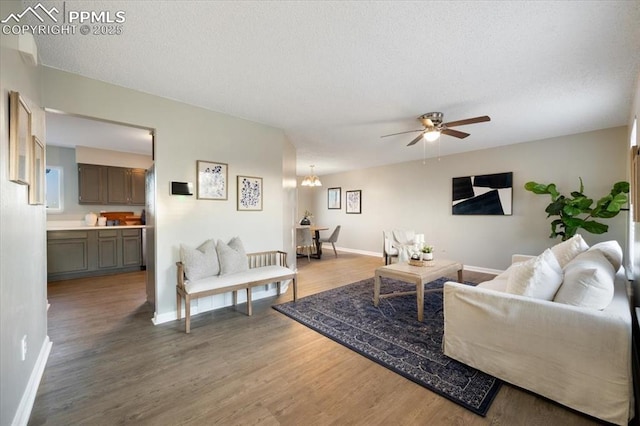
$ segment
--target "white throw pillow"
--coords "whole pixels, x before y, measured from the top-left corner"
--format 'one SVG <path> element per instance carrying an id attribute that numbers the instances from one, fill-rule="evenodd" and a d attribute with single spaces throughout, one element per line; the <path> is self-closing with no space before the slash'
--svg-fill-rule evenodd
<path id="1" fill-rule="evenodd" d="M 622 264 L 623 254 L 622 248 L 618 242 L 614 240 L 598 243 L 589 248 L 589 251 L 596 250 L 601 251 L 604 256 L 613 266 L 615 271 L 619 270 Z"/>
<path id="2" fill-rule="evenodd" d="M 562 269 L 573 259 L 579 254 L 587 250 L 589 247 L 580 234 L 576 234 L 570 239 L 555 245 L 551 249 Z"/>
<path id="3" fill-rule="evenodd" d="M 564 280 L 553 301 L 561 303 L 577 306 L 601 310 L 607 307 L 613 300 L 615 272 L 612 265 L 599 249 L 582 253 L 570 262 L 564 269 Z"/>
<path id="4" fill-rule="evenodd" d="M 180 255 L 184 268 L 185 274 L 188 280 L 193 281 L 201 279 L 210 276 L 219 275 L 220 269 L 216 248 L 215 241 L 212 239 L 206 241 L 197 248 L 194 249 L 184 245 L 180 245 Z"/>
<path id="5" fill-rule="evenodd" d="M 223 241 L 219 240 L 217 246 L 217 251 L 220 263 L 220 275 L 225 275 L 249 270 L 248 262 L 248 258 L 241 240 L 237 237 L 233 237 L 227 245 Z"/>
<path id="6" fill-rule="evenodd" d="M 551 250 L 547 248 L 540 256 L 531 259 L 525 262 L 516 263 L 511 266 L 507 279 L 506 293 L 510 293 L 545 300 L 553 300 L 554 297 L 563 280 L 563 274 L 562 269 Z"/>

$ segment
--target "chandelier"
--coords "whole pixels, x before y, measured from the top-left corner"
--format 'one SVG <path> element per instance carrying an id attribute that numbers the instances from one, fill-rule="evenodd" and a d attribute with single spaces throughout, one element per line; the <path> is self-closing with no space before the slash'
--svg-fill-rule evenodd
<path id="1" fill-rule="evenodd" d="M 322 186 L 322 184 L 320 180 L 314 173 L 314 165 L 310 166 L 311 171 L 310 175 L 304 177 L 303 182 L 302 180 L 301 186 Z"/>

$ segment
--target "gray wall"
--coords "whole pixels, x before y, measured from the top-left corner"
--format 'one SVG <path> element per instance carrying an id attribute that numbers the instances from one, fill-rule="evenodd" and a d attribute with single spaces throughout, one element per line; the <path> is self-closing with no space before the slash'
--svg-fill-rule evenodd
<path id="1" fill-rule="evenodd" d="M 547 183 L 555 182 L 561 191 L 568 193 L 579 188 L 579 177 L 583 178 L 586 194 L 598 198 L 608 194 L 614 181 L 627 180 L 628 148 L 627 127 L 620 127 L 573 135 L 430 159 L 424 165 L 422 160 L 331 175 L 321 176 L 323 187 L 300 190 L 305 194 L 298 202 L 299 217 L 306 208 L 314 212 L 314 223 L 332 228 L 339 224 L 343 226 L 337 246 L 360 251 L 382 253 L 382 231 L 400 228 L 412 229 L 425 234 L 426 242 L 435 246 L 435 255 L 460 260 L 467 265 L 490 269 L 504 269 L 509 265 L 512 253 L 535 254 L 558 241 L 548 239 L 550 228 L 544 210 L 550 198 L 533 194 L 523 189 L 524 183 L 531 180 Z M 513 171 L 513 216 L 452 216 L 451 211 L 451 186 L 453 177 Z M 608 239 L 617 239 L 624 248 L 626 244 L 626 223 L 628 212 L 624 212 L 616 218 L 606 221 L 610 226 L 610 232 L 600 236 L 581 232 L 589 244 Z M 345 190 L 362 190 L 362 214 L 346 214 L 344 204 Z M 327 210 L 327 191 L 329 187 L 342 187 L 342 210 Z"/>
<path id="2" fill-rule="evenodd" d="M 155 209 L 153 229 L 148 234 L 155 236 L 156 323 L 175 319 L 175 263 L 179 258 L 180 243 L 196 246 L 209 238 L 227 240 L 240 235 L 248 251 L 283 249 L 290 251 L 290 260 L 295 261 L 290 241 L 290 229 L 285 226 L 285 210 L 295 210 L 295 201 L 284 187 L 286 181 L 294 180 L 292 147 L 282 130 L 79 76 L 43 67 L 43 106 L 56 110 L 128 124 L 141 126 L 155 130 Z M 229 165 L 228 201 L 197 200 L 196 197 L 170 196 L 169 191 L 170 181 L 196 181 L 196 160 L 224 162 Z M 237 212 L 236 207 L 236 175 L 262 176 L 264 193 L 263 210 L 259 212 Z M 221 294 L 209 300 L 195 302 L 199 311 L 231 304 L 231 299 Z"/>
<path id="3" fill-rule="evenodd" d="M 0 425 L 8 425 L 15 421 L 26 424 L 31 407 L 28 400 L 35 397 L 35 393 L 50 346 L 47 330 L 45 207 L 28 205 L 28 187 L 9 181 L 9 114 L 8 107 L 9 91 L 19 91 L 32 113 L 32 133 L 44 142 L 44 113 L 41 108 L 40 77 L 38 69 L 23 62 L 17 51 L 17 37 L 0 35 L 0 130 L 0 238 Z M 0 4 L 0 16 L 4 17 L 13 12 L 18 13 L 23 9 L 18 1 L 4 2 Z M 25 361 L 21 361 L 21 339 L 27 335 L 27 352 Z"/>

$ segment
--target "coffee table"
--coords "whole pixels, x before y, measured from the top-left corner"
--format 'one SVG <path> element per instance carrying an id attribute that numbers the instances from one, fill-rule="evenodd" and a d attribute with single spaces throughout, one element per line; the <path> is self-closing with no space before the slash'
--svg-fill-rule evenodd
<path id="1" fill-rule="evenodd" d="M 461 263 L 449 260 L 437 259 L 436 260 L 428 261 L 425 266 L 411 266 L 407 261 L 379 267 L 375 270 L 374 287 L 374 306 L 378 306 L 381 298 L 385 298 L 410 294 L 417 294 L 417 313 L 418 321 L 423 321 L 424 309 L 424 296 L 425 292 L 441 292 L 443 289 L 431 289 L 425 291 L 424 286 L 427 283 L 441 277 L 457 272 L 458 281 L 463 283 L 463 266 Z M 381 279 L 383 277 L 389 278 L 416 284 L 416 291 L 399 292 L 384 294 L 380 295 Z"/>

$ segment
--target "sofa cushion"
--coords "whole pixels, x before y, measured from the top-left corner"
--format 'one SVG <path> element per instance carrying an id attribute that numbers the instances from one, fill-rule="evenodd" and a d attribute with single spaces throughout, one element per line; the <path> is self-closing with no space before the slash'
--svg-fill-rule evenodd
<path id="1" fill-rule="evenodd" d="M 220 264 L 220 275 L 226 275 L 249 270 L 248 262 L 248 258 L 241 240 L 237 237 L 233 237 L 227 245 L 223 241 L 219 240 L 217 246 L 217 251 Z"/>
<path id="2" fill-rule="evenodd" d="M 506 292 L 538 299 L 552 300 L 561 284 L 563 279 L 562 269 L 551 250 L 547 249 L 541 255 L 521 263 L 517 263 L 511 266 L 511 270 L 507 278 Z"/>
<path id="3" fill-rule="evenodd" d="M 185 283 L 185 289 L 187 293 L 192 294 L 204 291 L 219 289 L 223 290 L 228 287 L 243 284 L 270 279 L 274 282 L 282 280 L 282 277 L 289 276 L 296 273 L 292 270 L 283 266 L 273 265 L 260 267 L 246 270 L 238 273 L 232 274 L 213 276 L 207 277 L 200 280 Z"/>
<path id="4" fill-rule="evenodd" d="M 577 306 L 601 310 L 607 307 L 613 299 L 615 270 L 613 266 L 600 250 L 594 250 L 581 253 L 564 268 L 564 280 L 554 299 L 557 302 Z"/>
<path id="5" fill-rule="evenodd" d="M 555 245 L 551 249 L 562 269 L 574 258 L 579 254 L 587 250 L 589 247 L 580 234 L 575 234 L 572 238 Z"/>
<path id="6" fill-rule="evenodd" d="M 622 248 L 618 242 L 614 240 L 594 244 L 588 251 L 597 250 L 601 251 L 604 256 L 613 266 L 615 271 L 619 270 L 622 264 L 623 254 Z"/>
<path id="7" fill-rule="evenodd" d="M 198 280 L 210 276 L 218 275 L 220 268 L 217 255 L 215 241 L 212 239 L 206 241 L 195 249 L 189 247 L 185 245 L 180 245 L 180 257 L 184 267 L 185 274 L 188 280 Z"/>

